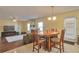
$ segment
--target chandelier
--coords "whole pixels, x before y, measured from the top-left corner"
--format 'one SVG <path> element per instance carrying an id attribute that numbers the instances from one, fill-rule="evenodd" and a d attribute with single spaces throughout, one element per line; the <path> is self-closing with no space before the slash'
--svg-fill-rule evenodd
<path id="1" fill-rule="evenodd" d="M 10 19 L 14 22 L 16 22 L 17 21 L 15 17 L 10 16 Z"/>
<path id="2" fill-rule="evenodd" d="M 48 17 L 48 20 L 54 20 L 52 21 L 56 20 L 55 12 L 54 7 L 55 6 L 51 6 L 52 16 Z"/>

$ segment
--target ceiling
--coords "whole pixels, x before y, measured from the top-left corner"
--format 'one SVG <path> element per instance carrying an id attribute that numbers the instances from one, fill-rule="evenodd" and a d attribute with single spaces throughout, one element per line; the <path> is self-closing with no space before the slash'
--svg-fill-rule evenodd
<path id="1" fill-rule="evenodd" d="M 48 6 L 0 6 L 0 19 L 8 19 L 14 17 L 20 20 L 28 20 L 29 19 L 42 17 L 46 16 L 50 16 L 50 15 L 62 13 L 74 10 L 78 10 L 79 8 L 78 6 L 52 6 L 54 7 L 50 6 L 52 7 Z"/>

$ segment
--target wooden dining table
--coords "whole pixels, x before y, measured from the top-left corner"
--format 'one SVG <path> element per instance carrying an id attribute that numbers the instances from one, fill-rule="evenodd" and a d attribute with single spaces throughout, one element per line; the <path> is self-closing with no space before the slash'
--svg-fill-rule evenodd
<path id="1" fill-rule="evenodd" d="M 49 53 L 51 50 L 51 36 L 52 38 L 55 34 L 56 36 L 60 33 L 58 32 L 47 32 L 49 33 L 45 32 L 44 33 L 42 32 L 38 34 L 44 37 L 45 37 L 49 38 L 45 40 L 49 42 L 45 43 L 47 44 L 47 49 Z"/>

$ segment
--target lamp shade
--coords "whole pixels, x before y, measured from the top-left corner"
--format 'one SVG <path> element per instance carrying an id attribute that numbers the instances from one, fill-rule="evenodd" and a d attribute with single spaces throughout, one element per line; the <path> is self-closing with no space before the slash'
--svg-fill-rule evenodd
<path id="1" fill-rule="evenodd" d="M 56 16 L 53 16 L 53 20 L 56 20 Z"/>
<path id="2" fill-rule="evenodd" d="M 16 19 L 13 19 L 13 22 L 16 22 Z"/>
<path id="3" fill-rule="evenodd" d="M 51 17 L 48 17 L 48 20 L 51 20 Z"/>

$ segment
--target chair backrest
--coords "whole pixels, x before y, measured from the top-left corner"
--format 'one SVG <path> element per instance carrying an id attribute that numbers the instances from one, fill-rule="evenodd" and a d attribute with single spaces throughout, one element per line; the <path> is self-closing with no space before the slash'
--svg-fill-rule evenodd
<path id="1" fill-rule="evenodd" d="M 64 36 L 65 32 L 63 28 L 61 31 L 60 40 L 60 42 L 64 42 Z"/>
<path id="2" fill-rule="evenodd" d="M 39 39 L 37 30 L 33 30 L 31 33 L 32 33 L 32 36 L 33 42 L 38 42 Z"/>

